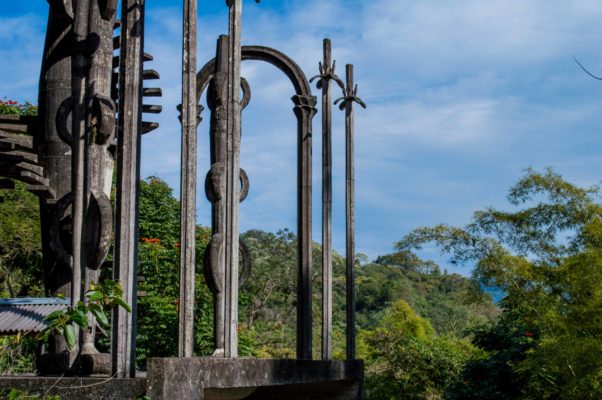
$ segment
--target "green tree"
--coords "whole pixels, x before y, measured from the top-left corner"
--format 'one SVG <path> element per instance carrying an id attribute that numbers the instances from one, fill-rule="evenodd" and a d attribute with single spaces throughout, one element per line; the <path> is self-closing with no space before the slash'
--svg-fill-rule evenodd
<path id="1" fill-rule="evenodd" d="M 16 375 L 35 372 L 35 354 L 37 354 L 39 343 L 30 337 L 23 337 L 19 334 L 14 336 L 6 336 L 0 338 L 0 375 Z"/>
<path id="2" fill-rule="evenodd" d="M 600 268 L 602 245 L 602 207 L 597 203 L 598 187 L 583 189 L 567 182 L 550 169 L 543 174 L 528 170 L 526 175 L 511 189 L 508 198 L 516 209 L 512 211 L 487 210 L 475 212 L 472 223 L 463 228 L 455 228 L 444 225 L 417 229 L 397 244 L 399 251 L 418 247 L 427 242 L 435 242 L 443 251 L 451 254 L 453 262 L 475 262 L 474 283 L 496 288 L 504 293 L 502 317 L 495 323 L 475 334 L 475 343 L 490 352 L 488 357 L 469 364 L 465 372 L 465 385 L 458 390 L 459 398 L 523 399 L 543 399 L 602 398 L 602 322 L 599 315 L 602 284 Z"/>
<path id="3" fill-rule="evenodd" d="M 241 307 L 240 316 L 242 332 L 249 334 L 254 343 L 253 354 L 259 357 L 278 358 L 293 358 L 296 354 L 296 318 L 297 290 L 297 236 L 287 228 L 274 233 L 265 232 L 258 230 L 251 230 L 244 233 L 242 239 L 248 248 L 252 258 L 252 275 L 246 284 L 242 287 L 240 297 Z M 339 254 L 333 253 L 333 321 L 334 331 L 333 352 L 338 357 L 343 354 L 344 330 L 344 261 Z M 312 278 L 313 290 L 313 317 L 315 321 L 321 321 L 321 246 L 314 242 L 312 250 L 312 261 L 314 266 Z M 320 324 L 316 322 L 314 326 L 314 351 L 316 355 L 320 350 Z"/>
<path id="4" fill-rule="evenodd" d="M 37 198 L 26 190 L 26 185 L 15 181 L 15 188 L 0 191 L 0 253 L 0 297 L 15 297 L 29 295 L 40 295 L 44 293 L 41 283 L 41 243 L 39 215 L 39 207 Z M 12 100 L 0 100 L 0 115 L 21 115 L 32 116 L 37 115 L 37 108 L 29 103 L 21 104 Z"/>
<path id="5" fill-rule="evenodd" d="M 41 259 L 41 243 L 39 213 L 39 207 L 37 198 L 26 190 L 26 184 L 15 181 L 15 189 L 0 190 L 0 297 L 40 296 L 44 294 L 42 282 Z M 37 350 L 37 342 L 32 338 L 19 336 L 5 337 L 0 340 L 0 374 L 15 374 L 26 373 L 35 371 L 35 354 Z M 0 101 L 0 115 L 25 115 L 30 116 L 37 115 L 37 108 L 29 103 L 23 105 L 11 100 Z"/>
<path id="6" fill-rule="evenodd" d="M 0 259 L 0 297 L 12 297 L 38 295 L 43 295 L 43 290 L 41 283 L 41 245 L 39 219 L 39 211 L 37 198 L 26 190 L 26 185 L 15 181 L 15 189 L 7 190 L 3 192 L 4 201 L 0 203 Z"/>
<path id="7" fill-rule="evenodd" d="M 415 255 L 409 256 L 407 251 L 378 257 L 375 262 L 358 268 L 357 275 L 357 297 L 358 325 L 364 329 L 373 329 L 383 317 L 382 313 L 396 300 L 403 299 L 422 317 L 429 319 L 437 333 L 461 336 L 471 327 L 494 319 L 499 313 L 498 307 L 491 303 L 491 298 L 478 287 L 474 286 L 469 279 L 459 275 L 442 273 L 435 263 L 422 261 Z"/>
<path id="8" fill-rule="evenodd" d="M 156 177 L 151 177 L 141 182 L 140 193 L 140 214 L 139 275 L 144 277 L 138 288 L 145 293 L 144 297 L 139 298 L 137 323 L 138 361 L 143 364 L 148 357 L 160 357 L 175 356 L 177 352 L 179 302 L 179 263 L 180 259 L 179 228 L 180 209 L 179 202 L 173 196 L 173 192 L 167 183 Z M 197 263 L 195 281 L 195 351 L 200 355 L 207 355 L 213 353 L 212 328 L 213 311 L 211 304 L 211 297 L 202 273 L 202 263 L 204 251 L 210 237 L 209 229 L 198 226 L 196 236 Z"/>
<path id="9" fill-rule="evenodd" d="M 534 319 L 538 325 L 541 337 L 536 346 L 528 351 L 525 360 L 517 366 L 517 373 L 527 378 L 526 392 L 529 399 L 551 399 L 555 398 L 568 399 L 602 399 L 602 317 L 600 313 L 602 309 L 602 249 L 593 249 L 566 259 L 547 280 L 552 293 L 545 292 L 541 296 L 542 300 L 537 308 L 539 313 Z"/>
<path id="10" fill-rule="evenodd" d="M 526 359 L 527 353 L 535 347 L 539 337 L 539 333 L 535 326 L 523 320 L 523 316 L 517 312 L 505 310 L 495 323 L 475 328 L 472 333 L 472 343 L 486 353 L 476 353 L 476 357 L 467 361 L 463 368 L 461 379 L 456 380 L 448 389 L 447 398 L 455 400 L 477 400 L 481 399 L 506 400 L 524 398 L 525 390 L 529 378 L 523 374 L 516 373 L 517 366 Z"/>
<path id="11" fill-rule="evenodd" d="M 360 336 L 360 356 L 366 361 L 366 397 L 371 400 L 426 399 L 441 399 L 447 389 L 458 377 L 464 364 L 473 354 L 475 350 L 468 341 L 447 336 L 437 336 L 433 328 L 428 321 L 415 314 L 411 307 L 402 300 L 398 300 L 386 313 L 380 325 L 372 331 L 364 331 Z"/>

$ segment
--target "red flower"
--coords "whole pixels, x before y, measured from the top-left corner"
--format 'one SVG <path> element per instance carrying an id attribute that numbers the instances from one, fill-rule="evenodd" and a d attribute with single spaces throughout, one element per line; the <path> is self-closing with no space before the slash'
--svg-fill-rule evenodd
<path id="1" fill-rule="evenodd" d="M 526 331 L 524 335 L 527 337 L 533 337 L 534 335 L 534 333 L 529 331 Z"/>
<path id="2" fill-rule="evenodd" d="M 181 244 L 180 243 L 176 243 L 175 246 L 176 248 L 180 248 L 181 246 Z"/>

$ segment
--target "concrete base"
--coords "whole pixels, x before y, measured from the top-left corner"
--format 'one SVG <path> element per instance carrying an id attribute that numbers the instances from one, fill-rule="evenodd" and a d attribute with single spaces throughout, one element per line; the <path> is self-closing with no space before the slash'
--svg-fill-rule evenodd
<path id="1" fill-rule="evenodd" d="M 146 381 L 143 379 L 121 379 L 93 378 L 35 377 L 0 377 L 0 389 L 4 389 L 9 390 L 14 388 L 32 395 L 38 395 L 41 397 L 45 395 L 58 395 L 63 400 L 135 400 L 145 395 L 146 389 Z"/>
<path id="2" fill-rule="evenodd" d="M 266 399 L 307 400 L 311 399 L 330 400 L 342 400 L 361 399 L 363 376 L 363 361 L 316 361 L 302 360 L 195 358 L 188 359 L 178 358 L 155 358 L 148 361 L 147 394 L 153 400 L 179 399 L 184 400 L 213 400 Z"/>
<path id="3" fill-rule="evenodd" d="M 363 361 L 324 361 L 257 359 L 229 359 L 208 357 L 187 359 L 177 358 L 157 358 L 149 360 L 146 378 L 130 379 L 93 378 L 19 376 L 21 377 L 0 377 L 0 389 L 18 389 L 33 395 L 59 395 L 62 400 L 134 400 L 146 395 L 153 400 L 306 400 L 354 400 L 362 398 L 363 384 Z M 99 365 L 104 365 L 104 360 L 100 360 Z"/>

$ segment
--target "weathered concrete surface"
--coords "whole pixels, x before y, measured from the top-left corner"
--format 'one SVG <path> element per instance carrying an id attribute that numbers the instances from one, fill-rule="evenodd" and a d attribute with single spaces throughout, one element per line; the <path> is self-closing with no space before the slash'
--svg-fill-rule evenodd
<path id="1" fill-rule="evenodd" d="M 315 400 L 329 399 L 330 400 L 337 400 L 360 399 L 360 394 L 361 386 L 359 382 L 347 381 L 337 381 L 317 384 L 291 385 L 286 386 L 285 391 L 281 386 L 263 387 L 259 388 L 250 396 L 244 399 L 249 400 L 282 400 L 284 395 L 286 400 L 292 399 Z"/>
<path id="2" fill-rule="evenodd" d="M 146 394 L 146 381 L 143 379 L 120 379 L 98 378 L 30 377 L 0 377 L 0 389 L 10 389 L 15 388 L 32 394 L 45 395 L 59 395 L 62 400 L 133 400 Z"/>
<path id="3" fill-rule="evenodd" d="M 255 359 L 193 358 L 189 359 L 177 358 L 156 358 L 148 360 L 147 393 L 152 400 L 171 399 L 194 400 L 232 399 L 285 399 L 289 400 L 304 399 L 336 399 L 344 400 L 361 398 L 361 393 L 363 378 L 363 361 L 326 361 Z"/>
<path id="4" fill-rule="evenodd" d="M 92 376 L 96 375 L 105 376 L 109 376 L 111 368 L 111 355 L 106 353 L 96 353 L 94 354 L 82 354 L 79 361 L 79 376 Z"/>
<path id="5" fill-rule="evenodd" d="M 60 395 L 62 400 L 133 400 L 147 394 L 152 400 L 236 400 L 241 399 L 254 400 L 348 400 L 361 398 L 363 379 L 363 361 L 330 361 L 284 360 L 204 358 L 156 358 L 149 360 L 147 379 L 111 379 L 107 377 L 92 378 L 23 376 L 19 377 L 0 377 L 0 389 L 10 389 L 15 388 L 32 394 Z"/>

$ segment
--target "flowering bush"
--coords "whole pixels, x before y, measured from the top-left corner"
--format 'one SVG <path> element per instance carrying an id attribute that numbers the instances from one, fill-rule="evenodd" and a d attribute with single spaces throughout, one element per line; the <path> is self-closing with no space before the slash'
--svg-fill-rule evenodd
<path id="1" fill-rule="evenodd" d="M 143 237 L 139 239 L 144 243 L 151 244 L 160 244 L 161 242 L 162 241 L 158 238 L 149 238 Z"/>
<path id="2" fill-rule="evenodd" d="M 16 101 L 12 100 L 7 100 L 5 97 L 5 100 L 0 100 L 0 115 L 23 115 L 28 116 L 37 115 L 38 111 L 38 107 L 28 102 L 23 103 L 25 104 L 21 104 Z"/>

